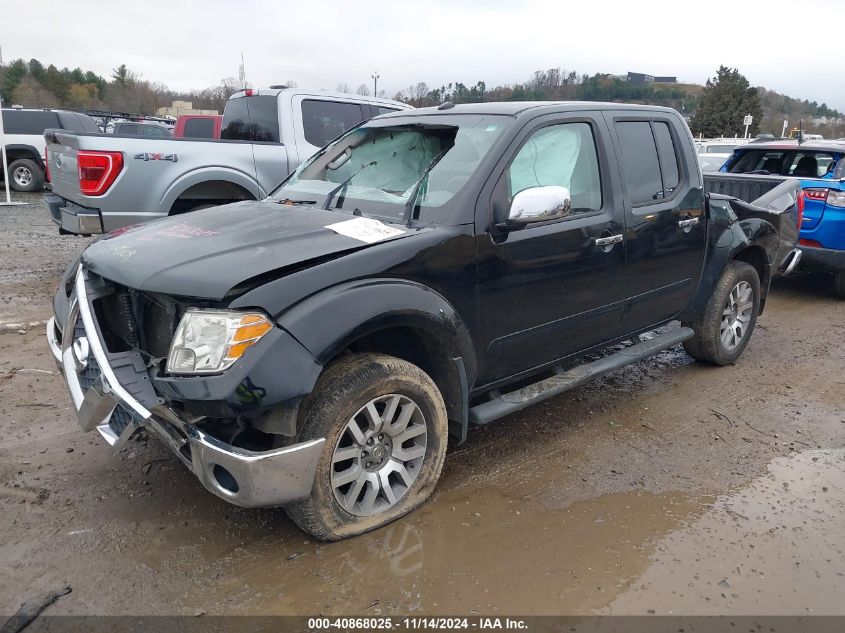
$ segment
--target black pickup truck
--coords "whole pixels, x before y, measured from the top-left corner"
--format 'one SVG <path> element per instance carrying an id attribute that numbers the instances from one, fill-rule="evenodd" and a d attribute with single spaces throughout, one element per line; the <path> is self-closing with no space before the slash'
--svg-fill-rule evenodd
<path id="1" fill-rule="evenodd" d="M 118 231 L 91 245 L 68 270 L 56 294 L 47 338 L 66 379 L 83 430 L 97 430 L 116 449 L 141 428 L 163 440 L 212 494 L 243 507 L 283 505 L 297 525 L 319 539 L 333 540 L 365 532 L 402 516 L 423 503 L 436 487 L 448 441 L 463 442 L 469 426 L 485 424 L 681 342 L 694 358 L 719 365 L 733 363 L 747 345 L 766 298 L 772 275 L 789 262 L 796 242 L 800 200 L 798 183 L 784 182 L 754 204 L 704 191 L 691 134 L 674 109 L 594 103 L 507 103 L 441 107 L 384 115 L 347 133 L 307 160 L 264 201 L 236 203 Z"/>

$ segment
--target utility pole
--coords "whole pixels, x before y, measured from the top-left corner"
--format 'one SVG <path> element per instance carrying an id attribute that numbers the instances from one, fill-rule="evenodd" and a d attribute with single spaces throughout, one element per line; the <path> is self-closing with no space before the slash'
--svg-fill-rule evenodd
<path id="1" fill-rule="evenodd" d="M 377 85 L 378 80 L 380 76 L 377 70 L 375 73 L 371 75 L 374 81 L 374 91 L 373 96 L 376 97 L 378 96 Z"/>

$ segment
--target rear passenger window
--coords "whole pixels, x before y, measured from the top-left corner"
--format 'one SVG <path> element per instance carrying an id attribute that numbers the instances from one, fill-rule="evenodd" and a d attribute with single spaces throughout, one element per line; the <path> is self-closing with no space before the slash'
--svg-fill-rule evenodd
<path id="1" fill-rule="evenodd" d="M 572 213 L 593 211 L 601 208 L 602 203 L 601 188 L 596 148 L 590 124 L 584 123 L 566 123 L 541 128 L 530 136 L 514 158 L 507 171 L 508 191 L 511 200 L 516 193 L 529 188 L 555 185 L 569 188 L 572 201 Z"/>
<path id="2" fill-rule="evenodd" d="M 255 142 L 271 142 L 280 143 L 279 122 L 279 113 L 277 100 L 275 96 L 262 95 L 250 98 L 246 98 L 248 103 L 251 133 L 251 140 Z"/>
<path id="3" fill-rule="evenodd" d="M 221 134 L 221 139 L 260 142 L 280 142 L 277 100 L 275 96 L 263 95 L 239 97 L 231 99 L 227 102 L 224 109 Z"/>
<path id="4" fill-rule="evenodd" d="M 397 112 L 398 110 L 394 108 L 390 108 L 381 106 L 378 106 L 377 110 L 379 115 L 393 112 Z"/>
<path id="5" fill-rule="evenodd" d="M 663 189 L 657 152 L 649 121 L 627 121 L 616 123 L 617 135 L 620 141 L 623 165 L 623 171 L 628 192 L 631 202 L 635 205 L 649 203 L 662 199 L 663 195 Z"/>
<path id="6" fill-rule="evenodd" d="M 668 124 L 664 122 L 654 121 L 653 126 L 654 132 L 663 179 L 664 196 L 669 197 L 679 184 L 679 172 L 676 153 L 674 144 Z"/>
<path id="7" fill-rule="evenodd" d="M 49 111 L 9 110 L 4 109 L 2 113 L 4 130 L 6 134 L 39 135 L 43 134 L 44 130 L 50 128 L 60 128 L 58 116 L 55 112 Z"/>
<path id="8" fill-rule="evenodd" d="M 623 173 L 632 205 L 641 205 L 653 203 L 669 197 L 678 186 L 680 181 L 679 170 L 675 148 L 670 129 L 667 123 L 658 121 L 624 121 L 614 124 L 621 147 Z"/>
<path id="9" fill-rule="evenodd" d="M 364 115 L 360 106 L 354 103 L 331 102 L 316 100 L 303 100 L 302 105 L 304 135 L 307 142 L 312 145 L 322 147 L 332 140 L 354 127 L 369 117 Z"/>

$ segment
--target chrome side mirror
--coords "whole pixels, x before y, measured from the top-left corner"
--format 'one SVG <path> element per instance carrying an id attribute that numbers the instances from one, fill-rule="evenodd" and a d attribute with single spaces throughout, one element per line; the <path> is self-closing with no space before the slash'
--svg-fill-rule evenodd
<path id="1" fill-rule="evenodd" d="M 568 188 L 561 186 L 541 186 L 522 190 L 514 196 L 508 215 L 508 224 L 526 224 L 563 218 L 569 215 L 571 211 L 571 195 Z"/>

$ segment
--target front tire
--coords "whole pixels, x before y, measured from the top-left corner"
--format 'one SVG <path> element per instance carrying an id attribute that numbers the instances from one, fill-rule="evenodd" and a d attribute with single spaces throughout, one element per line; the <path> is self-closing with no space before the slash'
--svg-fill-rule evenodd
<path id="1" fill-rule="evenodd" d="M 371 531 L 405 515 L 424 503 L 432 494 L 442 469 L 447 444 L 448 424 L 444 400 L 431 378 L 416 365 L 388 355 L 367 353 L 342 358 L 327 368 L 301 408 L 298 441 L 326 438 L 310 498 L 285 507 L 289 516 L 303 531 L 320 540 L 333 541 Z"/>
<path id="2" fill-rule="evenodd" d="M 44 181 L 44 175 L 37 163 L 30 159 L 18 159 L 11 162 L 8 167 L 11 178 L 9 182 L 11 188 L 16 191 L 23 192 L 34 192 L 42 189 Z"/>
<path id="3" fill-rule="evenodd" d="M 755 326 L 760 306 L 760 281 L 756 269 L 748 263 L 733 260 L 725 269 L 716 285 L 708 302 L 695 320 L 689 323 L 683 323 L 695 330 L 695 336 L 684 342 L 684 348 L 688 354 L 697 360 L 720 366 L 734 363 L 744 350 L 747 345 Z"/>

